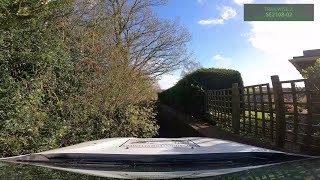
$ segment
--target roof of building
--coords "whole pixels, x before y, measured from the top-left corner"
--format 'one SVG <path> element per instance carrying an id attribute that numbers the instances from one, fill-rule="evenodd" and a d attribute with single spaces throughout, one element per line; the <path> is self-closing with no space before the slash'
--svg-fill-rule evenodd
<path id="1" fill-rule="evenodd" d="M 312 65 L 319 57 L 320 59 L 320 49 L 315 49 L 311 50 L 304 50 L 303 52 L 303 56 L 299 56 L 293 57 L 293 58 L 289 60 L 296 68 L 299 72 L 300 71 L 308 66 Z"/>

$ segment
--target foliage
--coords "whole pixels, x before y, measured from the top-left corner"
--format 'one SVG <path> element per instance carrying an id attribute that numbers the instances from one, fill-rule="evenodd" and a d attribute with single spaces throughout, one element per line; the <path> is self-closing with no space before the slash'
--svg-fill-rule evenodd
<path id="1" fill-rule="evenodd" d="M 315 94 L 319 94 L 320 90 L 320 59 L 317 59 L 314 66 L 309 67 L 303 70 L 302 69 L 302 73 L 303 77 L 308 78 L 310 79 L 311 83 L 311 89 Z"/>
<path id="2" fill-rule="evenodd" d="M 69 72 L 73 70 L 68 62 L 69 54 L 65 52 L 65 46 L 56 33 L 52 32 L 52 24 L 45 19 L 49 18 L 42 11 L 38 13 L 38 16 L 26 18 L 27 14 L 19 16 L 21 9 L 17 9 L 15 2 L 0 2 L 8 5 L 6 11 L 13 13 L 2 16 L 8 23 L 0 32 L 3 40 L 1 45 L 0 58 L 0 69 L 1 73 L 0 78 L 0 87 L 1 91 L 0 98 L 0 148 L 1 156 L 14 155 L 52 148 L 59 145 L 57 137 L 61 136 L 60 132 L 63 127 L 63 123 L 61 107 L 62 103 L 67 97 L 71 86 L 68 82 L 70 78 Z M 23 8 L 23 3 L 19 8 Z"/>
<path id="3" fill-rule="evenodd" d="M 186 30 L 175 21 L 161 21 L 152 10 L 153 6 L 162 5 L 164 1 L 160 0 L 133 1 L 125 0 L 116 1 L 112 0 L 95 1 L 83 0 L 32 0 L 28 1 L 18 0 L 2 0 L 0 4 L 0 142 L 0 156 L 9 156 L 42 151 L 69 145 L 80 142 L 97 139 L 122 136 L 145 137 L 151 137 L 157 134 L 158 127 L 155 122 L 156 112 L 155 108 L 156 92 L 154 88 L 155 77 L 175 69 L 186 59 L 185 52 L 189 36 Z"/>
<path id="4" fill-rule="evenodd" d="M 309 67 L 305 69 L 302 71 L 302 75 L 306 78 L 320 78 L 320 59 L 317 59 L 315 65 L 311 67 Z"/>
<path id="5" fill-rule="evenodd" d="M 210 68 L 206 69 L 202 68 L 202 69 L 197 70 L 192 73 L 187 75 L 178 82 L 175 86 L 160 93 L 159 98 L 161 102 L 166 104 L 180 109 L 186 112 L 196 116 L 203 115 L 204 105 L 204 94 L 205 90 L 215 90 L 222 89 L 231 88 L 233 83 L 238 83 L 241 88 L 243 86 L 243 82 L 240 74 L 238 71 L 226 69 L 220 69 Z"/>

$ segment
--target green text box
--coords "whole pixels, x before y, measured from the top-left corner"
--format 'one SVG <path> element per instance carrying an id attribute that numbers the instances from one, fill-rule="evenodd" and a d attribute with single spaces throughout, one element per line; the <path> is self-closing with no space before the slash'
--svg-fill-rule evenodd
<path id="1" fill-rule="evenodd" d="M 314 21 L 314 4 L 244 4 L 244 21 Z"/>

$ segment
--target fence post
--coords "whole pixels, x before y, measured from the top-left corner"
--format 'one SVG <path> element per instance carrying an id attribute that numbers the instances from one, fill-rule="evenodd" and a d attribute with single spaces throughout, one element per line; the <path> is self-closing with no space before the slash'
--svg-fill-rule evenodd
<path id="1" fill-rule="evenodd" d="M 232 86 L 232 124 L 233 130 L 235 134 L 239 134 L 240 126 L 240 96 L 239 92 L 238 83 L 233 83 Z"/>
<path id="2" fill-rule="evenodd" d="M 202 118 L 207 119 L 209 119 L 208 111 L 209 111 L 208 95 L 208 93 L 206 90 L 204 93 L 203 102 L 204 106 L 202 112 L 201 111 L 202 115 Z"/>
<path id="3" fill-rule="evenodd" d="M 307 123 L 306 121 L 307 126 L 305 128 L 305 133 L 306 135 L 303 140 L 304 145 L 301 147 L 303 151 L 304 150 L 308 149 L 312 143 L 312 139 L 313 127 L 312 128 L 313 122 L 313 116 L 312 118 L 313 111 L 311 95 L 311 84 L 310 79 L 306 79 L 305 84 L 305 88 L 307 100 L 307 110 L 308 108 Z"/>
<path id="4" fill-rule="evenodd" d="M 281 147 L 283 147 L 285 142 L 286 125 L 285 118 L 285 110 L 284 99 L 282 90 L 282 86 L 280 81 L 279 76 L 275 75 L 276 76 L 271 76 L 271 77 L 273 88 L 274 97 L 276 122 L 276 141 L 275 139 L 276 146 Z"/>

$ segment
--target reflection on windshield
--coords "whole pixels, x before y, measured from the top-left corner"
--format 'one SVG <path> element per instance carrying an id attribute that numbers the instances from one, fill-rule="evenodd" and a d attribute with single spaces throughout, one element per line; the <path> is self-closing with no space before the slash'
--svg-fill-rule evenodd
<path id="1" fill-rule="evenodd" d="M 255 169 L 247 171 L 242 171 L 242 172 L 225 175 L 213 178 L 211 179 L 241 179 L 241 177 L 245 177 L 245 179 L 300 179 L 319 179 L 320 177 L 320 161 L 318 158 L 317 160 L 313 160 L 301 161 L 293 163 L 286 163 L 278 165 Z"/>
<path id="2" fill-rule="evenodd" d="M 96 179 L 102 179 L 97 177 L 93 176 L 86 175 L 69 172 L 56 170 L 42 167 L 38 167 L 29 165 L 19 164 L 0 162 L 0 179 L 15 179 L 34 180 L 55 179 L 77 179 L 82 180 L 87 179 L 85 180 Z"/>
<path id="3" fill-rule="evenodd" d="M 212 175 L 201 179 L 265 179 L 305 179 L 307 176 L 311 179 L 319 179 L 320 169 L 320 160 L 311 160 L 299 161 L 291 163 L 287 163 L 270 166 L 237 172 L 214 176 Z M 42 179 L 110 179 L 108 178 L 104 178 L 81 174 L 80 174 L 41 167 L 20 164 L 6 163 L 0 163 L 0 177 L 4 179 L 25 179 L 39 180 Z M 100 171 L 114 178 L 142 178 L 147 176 L 159 179 L 164 178 L 164 175 L 158 169 L 146 168 L 138 168 L 134 167 L 126 168 L 109 167 L 104 171 Z M 164 172 L 171 173 L 171 177 L 190 178 L 199 178 L 205 167 L 200 168 L 179 170 L 171 169 L 173 171 L 168 171 L 168 169 Z M 209 172 L 208 167 L 206 172 Z"/>

